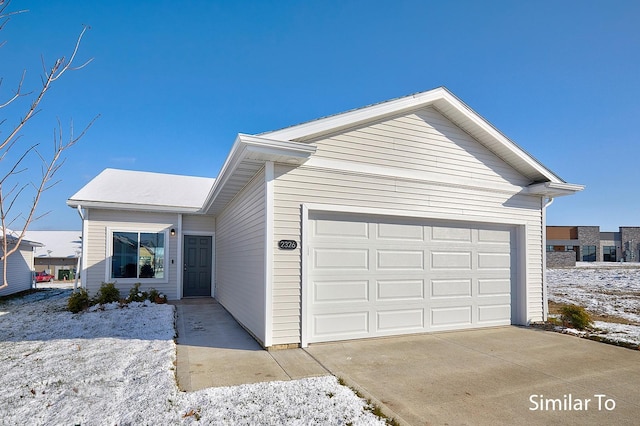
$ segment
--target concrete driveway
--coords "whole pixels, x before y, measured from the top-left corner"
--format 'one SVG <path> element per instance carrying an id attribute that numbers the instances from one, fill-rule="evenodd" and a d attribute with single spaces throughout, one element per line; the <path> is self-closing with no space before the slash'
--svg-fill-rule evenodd
<path id="1" fill-rule="evenodd" d="M 187 299 L 176 303 L 178 336 L 177 355 L 177 377 L 180 388 L 189 391 L 205 388 L 275 380 L 290 380 L 332 373 L 381 406 L 386 414 L 405 424 L 489 425 L 604 424 L 613 425 L 638 424 L 640 420 L 640 352 L 556 333 L 517 327 L 509 327 L 319 344 L 303 349 L 265 351 L 214 299 Z"/>
<path id="2" fill-rule="evenodd" d="M 640 423 L 640 352 L 556 333 L 517 327 L 502 327 L 490 329 L 311 345 L 306 351 L 332 373 L 384 406 L 401 421 L 412 425 L 439 424 L 455 425 L 462 424 L 517 424 L 538 425 L 555 424 L 578 425 L 593 424 L 628 425 Z"/>

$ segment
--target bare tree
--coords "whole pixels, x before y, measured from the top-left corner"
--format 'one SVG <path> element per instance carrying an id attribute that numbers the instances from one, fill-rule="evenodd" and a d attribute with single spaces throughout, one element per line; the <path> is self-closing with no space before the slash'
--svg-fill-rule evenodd
<path id="1" fill-rule="evenodd" d="M 77 67 L 73 65 L 83 37 L 89 27 L 84 26 L 77 39 L 72 52 L 68 59 L 64 56 L 55 60 L 48 69 L 42 58 L 43 72 L 40 86 L 35 90 L 26 92 L 24 88 L 26 71 L 24 70 L 12 93 L 4 99 L 0 99 L 0 110 L 18 102 L 24 97 L 33 96 L 32 100 L 26 107 L 17 124 L 10 126 L 5 137 L 0 127 L 0 224 L 2 236 L 0 259 L 3 267 L 3 273 L 1 289 L 9 286 L 7 279 L 7 258 L 17 251 L 30 224 L 48 213 L 38 215 L 36 211 L 42 194 L 57 184 L 56 174 L 64 164 L 63 154 L 80 140 L 98 117 L 97 115 L 78 135 L 74 135 L 72 124 L 69 135 L 65 138 L 59 120 L 53 138 L 53 152 L 49 155 L 43 155 L 39 149 L 39 144 L 27 145 L 19 143 L 21 139 L 21 133 L 29 121 L 40 111 L 40 104 L 52 85 L 68 71 L 81 69 L 90 63 L 92 58 Z M 21 182 L 20 176 L 24 176 L 27 169 L 26 163 L 32 156 L 36 158 L 40 166 L 40 175 L 36 181 Z M 0 32 L 13 16 L 27 11 L 23 10 L 12 12 L 8 10 L 10 0 L 0 0 Z M 25 211 L 15 212 L 13 208 L 18 208 L 17 202 L 31 194 L 32 198 L 28 203 Z M 0 118 L 0 126 L 6 125 L 7 119 Z M 3 162 L 8 162 L 9 166 L 5 167 Z M 0 76 L 0 89 L 3 80 Z M 11 229 L 16 225 L 19 229 Z M 5 43 L 0 42 L 0 47 Z"/>

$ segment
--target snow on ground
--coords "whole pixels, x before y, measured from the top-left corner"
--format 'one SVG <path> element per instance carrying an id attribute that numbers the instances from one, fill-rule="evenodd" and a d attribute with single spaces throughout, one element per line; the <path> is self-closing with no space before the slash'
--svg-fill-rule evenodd
<path id="1" fill-rule="evenodd" d="M 339 385 L 335 377 L 329 376 L 282 382 L 272 382 L 208 389 L 190 393 L 179 392 L 175 379 L 174 307 L 170 305 L 140 304 L 120 309 L 112 309 L 76 314 L 65 311 L 66 303 L 71 291 L 67 289 L 53 288 L 0 303 L 0 390 L 0 424 L 15 425 L 73 424 L 92 425 L 249 424 L 385 424 L 366 409 L 366 402 L 354 394 L 349 388 Z"/>
<path id="2" fill-rule="evenodd" d="M 620 264 L 614 263 L 598 264 L 590 264 L 580 263 L 578 268 L 560 269 L 547 269 L 548 296 L 550 301 L 565 304 L 574 304 L 582 306 L 590 312 L 598 315 L 622 318 L 632 324 L 629 325 L 612 322 L 595 321 L 594 326 L 601 331 L 593 333 L 611 339 L 628 343 L 640 344 L 640 269 L 638 264 Z"/>

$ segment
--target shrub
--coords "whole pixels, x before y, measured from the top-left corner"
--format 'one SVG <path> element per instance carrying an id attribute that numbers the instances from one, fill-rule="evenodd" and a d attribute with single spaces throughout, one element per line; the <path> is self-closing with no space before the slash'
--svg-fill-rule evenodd
<path id="1" fill-rule="evenodd" d="M 587 311 L 583 307 L 575 305 L 566 305 L 560 308 L 561 318 L 563 325 L 567 326 L 571 326 L 579 330 L 582 330 L 588 327 L 592 322 L 591 318 Z"/>
<path id="2" fill-rule="evenodd" d="M 106 304 L 120 301 L 120 294 L 119 290 L 115 287 L 115 283 L 102 283 L 97 293 L 95 300 L 95 304 Z"/>
<path id="3" fill-rule="evenodd" d="M 90 305 L 90 299 L 88 293 L 85 288 L 81 288 L 73 293 L 69 298 L 67 306 L 69 311 L 73 313 L 77 313 L 81 311 L 86 310 Z"/>
<path id="4" fill-rule="evenodd" d="M 140 290 L 140 283 L 137 283 L 130 289 L 128 299 L 127 297 L 127 302 L 142 302 L 149 298 L 149 293 Z"/>
<path id="5" fill-rule="evenodd" d="M 163 294 L 157 291 L 157 290 L 153 288 L 149 290 L 149 295 L 148 297 L 151 302 L 159 304 L 162 304 L 167 302 L 166 296 Z"/>

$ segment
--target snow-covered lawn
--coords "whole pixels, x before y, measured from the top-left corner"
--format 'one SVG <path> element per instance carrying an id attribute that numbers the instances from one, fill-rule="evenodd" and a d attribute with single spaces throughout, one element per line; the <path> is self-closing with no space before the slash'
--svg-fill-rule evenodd
<path id="1" fill-rule="evenodd" d="M 603 317 L 607 317 L 607 321 L 595 321 L 594 326 L 600 330 L 592 333 L 613 340 L 636 344 L 640 344 L 640 269 L 637 264 L 590 264 L 580 263 L 577 268 L 565 269 L 547 269 L 548 295 L 550 301 L 565 304 L 575 304 L 583 307 L 591 313 Z M 622 325 L 621 321 L 630 323 Z"/>
<path id="2" fill-rule="evenodd" d="M 335 377 L 329 376 L 282 382 L 270 382 L 220 388 L 213 388 L 191 393 L 179 392 L 175 380 L 174 307 L 170 305 L 131 306 L 126 308 L 74 314 L 64 310 L 71 291 L 66 289 L 51 289 L 0 303 L 0 416 L 0 424 L 15 425 L 25 424 L 34 425 L 72 424 L 93 425 L 250 424 L 385 424 L 365 408 L 368 404 L 346 387 L 339 385 Z"/>

